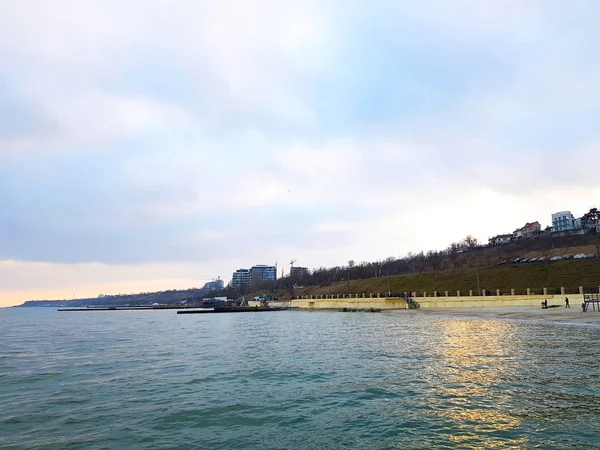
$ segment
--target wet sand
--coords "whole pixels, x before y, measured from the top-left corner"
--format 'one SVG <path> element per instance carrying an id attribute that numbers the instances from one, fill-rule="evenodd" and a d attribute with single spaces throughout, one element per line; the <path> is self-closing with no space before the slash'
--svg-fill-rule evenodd
<path id="1" fill-rule="evenodd" d="M 549 322 L 574 323 L 587 323 L 600 324 L 600 311 L 590 311 L 583 313 L 580 305 L 569 308 L 560 307 L 544 309 L 527 306 L 520 307 L 476 308 L 424 308 L 417 310 L 405 310 L 404 313 L 423 314 L 444 317 L 458 317 L 482 319 L 494 319 L 527 320 Z"/>

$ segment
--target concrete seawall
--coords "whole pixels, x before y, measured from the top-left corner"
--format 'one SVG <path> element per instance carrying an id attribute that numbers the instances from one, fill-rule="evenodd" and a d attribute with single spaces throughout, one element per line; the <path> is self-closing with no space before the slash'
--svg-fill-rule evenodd
<path id="1" fill-rule="evenodd" d="M 564 306 L 565 295 L 518 295 L 490 296 L 418 297 L 412 299 L 422 308 L 460 308 L 529 306 L 540 307 L 543 300 L 548 300 L 548 306 L 559 305 Z M 330 298 L 296 299 L 291 301 L 291 307 L 305 309 L 340 309 L 344 308 L 363 309 L 373 308 L 382 309 L 409 309 L 408 303 L 400 298 L 390 298 L 383 297 L 379 298 Z M 581 294 L 568 294 L 569 301 L 572 308 L 579 308 L 585 297 Z"/>
<path id="2" fill-rule="evenodd" d="M 408 305 L 405 300 L 398 298 L 388 298 L 383 297 L 379 298 L 338 298 L 316 299 L 298 299 L 290 301 L 293 308 L 310 309 L 340 309 L 344 308 L 359 309 L 367 309 L 371 308 L 382 309 L 408 309 Z"/>
<path id="3" fill-rule="evenodd" d="M 420 306 L 420 308 L 457 308 L 480 307 L 503 307 L 526 306 L 532 306 L 541 307 L 541 301 L 548 300 L 548 306 L 559 305 L 564 306 L 564 299 L 568 296 L 571 307 L 580 307 L 584 297 L 580 294 L 560 295 L 546 294 L 548 295 L 516 295 L 494 296 L 472 296 L 450 297 L 419 297 L 414 299 Z"/>

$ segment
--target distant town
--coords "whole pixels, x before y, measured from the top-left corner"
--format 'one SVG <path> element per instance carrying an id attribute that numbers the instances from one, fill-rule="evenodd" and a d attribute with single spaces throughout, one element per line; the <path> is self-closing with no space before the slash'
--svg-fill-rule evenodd
<path id="1" fill-rule="evenodd" d="M 570 211 L 561 211 L 551 214 L 551 225 L 543 229 L 539 221 L 529 222 L 510 233 L 500 234 L 489 238 L 487 247 L 499 247 L 537 239 L 596 234 L 600 234 L 600 212 L 594 207 L 577 219 Z M 278 279 L 278 265 L 270 265 L 258 264 L 248 268 L 240 268 L 233 272 L 230 282 L 226 286 L 224 281 L 219 278 L 206 283 L 201 289 L 206 293 L 227 290 L 231 292 L 242 294 L 263 289 L 272 289 Z M 323 282 L 323 280 L 339 281 L 344 279 L 344 267 L 328 269 L 317 269 L 310 271 L 307 267 L 295 266 L 296 260 L 292 260 L 290 264 L 289 276 L 284 278 L 292 279 L 292 286 L 296 286 L 298 281 L 313 282 Z M 475 238 L 468 236 L 461 241 L 451 244 L 449 248 L 442 252 L 430 252 L 426 254 L 408 256 L 403 259 L 414 259 L 412 266 L 413 272 L 422 271 L 417 269 L 420 260 L 434 259 L 438 253 L 445 253 L 449 256 L 453 253 L 457 254 L 483 247 Z M 385 275 L 403 272 L 396 270 L 381 270 L 390 263 L 389 259 L 380 263 L 362 263 L 362 266 L 373 264 L 375 266 L 372 273 L 368 268 L 361 272 L 360 267 L 352 261 L 348 262 L 346 278 L 365 278 L 363 272 L 372 276 Z M 319 277 L 317 271 L 334 270 L 334 274 L 325 278 Z M 283 270 L 280 279 L 284 279 Z M 285 286 L 290 283 L 280 283 Z M 467 268 L 471 263 L 466 262 Z M 455 268 L 462 267 L 455 264 Z"/>
<path id="2" fill-rule="evenodd" d="M 309 269 L 295 264 L 297 260 L 291 260 L 287 277 L 282 267 L 279 278 L 277 265 L 256 264 L 249 268 L 241 268 L 234 271 L 228 284 L 219 277 L 206 283 L 200 288 L 131 294 L 101 295 L 95 298 L 66 300 L 48 300 L 28 301 L 22 306 L 108 305 L 151 305 L 174 304 L 190 305 L 207 304 L 248 295 L 284 295 L 292 297 L 306 286 L 330 286 L 335 283 L 343 282 L 349 286 L 349 281 L 405 274 L 417 274 L 458 269 L 481 268 L 510 263 L 559 261 L 563 259 L 600 258 L 600 212 L 594 207 L 577 219 L 570 211 L 561 211 L 551 214 L 551 225 L 543 229 L 539 221 L 528 222 L 511 233 L 500 234 L 489 238 L 487 244 L 482 244 L 470 234 L 460 241 L 452 243 L 444 250 L 412 253 L 399 257 L 388 257 L 382 260 L 357 263 L 351 260 L 342 266 Z M 565 254 L 565 249 L 579 249 L 583 252 L 573 255 Z"/>
<path id="3" fill-rule="evenodd" d="M 550 236 L 557 237 L 571 235 L 600 234 L 600 214 L 596 208 L 589 209 L 591 210 L 579 218 L 575 218 L 570 211 L 562 211 L 551 214 L 551 225 L 542 230 L 539 221 L 526 223 L 523 227 L 518 228 L 511 233 L 506 234 L 502 234 L 489 238 L 489 245 L 492 246 L 508 244 L 516 240 L 534 238 L 542 236 Z"/>
<path id="4" fill-rule="evenodd" d="M 527 240 L 550 237 L 557 238 L 590 234 L 600 234 L 600 212 L 594 207 L 582 216 L 576 219 L 570 211 L 562 211 L 551 214 L 551 225 L 543 229 L 539 221 L 529 222 L 522 227 L 518 228 L 511 233 L 501 234 L 488 239 L 488 247 L 506 246 Z M 260 289 L 262 287 L 270 286 L 269 282 L 277 281 L 277 267 L 269 265 L 256 265 L 248 269 L 243 268 L 234 271 L 229 287 L 237 292 Z M 474 237 L 468 236 L 464 240 L 453 244 L 444 252 L 448 253 L 461 253 L 481 246 Z M 293 260 L 290 267 L 289 278 L 297 280 L 306 280 L 310 272 L 308 268 L 293 265 L 295 261 Z M 375 269 L 373 273 L 374 276 L 393 273 L 389 271 L 383 273 Z M 354 263 L 350 261 L 348 265 L 352 272 L 356 272 Z M 204 286 L 212 289 L 217 287 L 211 282 Z M 226 286 L 220 279 L 221 283 L 218 288 L 222 289 Z M 343 273 L 343 268 L 337 268 L 336 273 Z M 338 282 L 340 277 L 334 277 Z M 428 252 L 429 255 L 437 252 Z M 364 278 L 362 275 L 355 278 Z"/>

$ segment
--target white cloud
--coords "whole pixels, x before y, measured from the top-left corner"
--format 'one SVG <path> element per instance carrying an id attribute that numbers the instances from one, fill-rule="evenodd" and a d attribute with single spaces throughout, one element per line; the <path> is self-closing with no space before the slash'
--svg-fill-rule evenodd
<path id="1" fill-rule="evenodd" d="M 225 273 L 240 266 L 295 257 L 309 267 L 380 258 L 412 251 L 441 248 L 471 232 L 482 240 L 535 219 L 546 225 L 553 210 L 570 209 L 578 215 L 597 203 L 598 138 L 592 121 L 599 111 L 598 66 L 595 56 L 597 4 L 508 0 L 405 3 L 315 2 L 260 0 L 251 4 L 235 1 L 75 1 L 11 0 L 0 3 L 0 51 L 9 87 L 39 121 L 0 137 L 0 161 L 7 174 L 0 182 L 0 199 L 10 206 L 0 212 L 0 231 L 24 224 L 35 237 L 48 230 L 122 238 L 123 229 L 139 231 L 151 246 L 173 249 L 175 261 L 186 248 L 206 249 L 209 244 L 233 257 L 221 266 L 199 252 L 197 271 L 212 277 L 215 267 Z M 7 292 L 28 292 L 24 273 L 32 273 L 39 289 L 54 292 L 76 280 L 81 291 L 147 285 L 184 284 L 194 278 L 190 264 L 155 264 L 159 268 L 18 263 L 18 269 L 0 265 Z M 94 180 L 67 176 L 61 171 L 73 161 L 72 174 L 99 164 L 92 153 L 100 148 L 110 156 L 102 169 L 86 171 Z M 37 222 L 21 211 L 36 211 Z M 28 238 L 23 229 L 12 238 Z M 97 188 L 111 184 L 115 191 Z M 84 260 L 98 260 L 95 252 Z"/>
<path id="2" fill-rule="evenodd" d="M 194 122 L 190 114 L 179 107 L 140 97 L 121 97 L 101 92 L 88 92 L 60 105 L 56 100 L 42 110 L 50 117 L 57 121 L 63 133 L 69 138 L 73 138 L 77 142 L 97 143 L 99 139 L 121 137 L 144 132 L 176 131 L 191 127 Z"/>
<path id="3" fill-rule="evenodd" d="M 179 106 L 139 96 L 129 95 L 117 95 L 99 91 L 48 91 L 44 90 L 33 96 L 37 105 L 36 113 L 40 122 L 47 129 L 29 136 L 21 136 L 4 139 L 0 138 L 0 155 L 14 155 L 39 154 L 70 151 L 71 148 L 92 147 L 122 139 L 134 138 L 144 134 L 172 134 L 181 133 L 199 125 L 192 114 Z"/>

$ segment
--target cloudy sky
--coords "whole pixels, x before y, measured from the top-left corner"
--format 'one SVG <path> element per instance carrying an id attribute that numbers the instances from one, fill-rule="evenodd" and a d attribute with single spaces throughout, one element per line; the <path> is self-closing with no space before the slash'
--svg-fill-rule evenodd
<path id="1" fill-rule="evenodd" d="M 420 250 L 441 249 L 471 233 L 481 240 L 536 220 L 548 226 L 552 212 L 569 209 L 577 216 L 600 203 L 600 150 L 597 121 L 600 116 L 600 33 L 597 26 L 600 9 L 598 0 L 428 0 L 422 1 L 288 0 L 127 0 L 2 0 L 0 8 L 0 306 L 29 300 L 194 287 L 218 276 L 228 281 L 234 269 L 262 263 L 288 268 L 290 259 L 310 268 L 386 258 Z"/>

